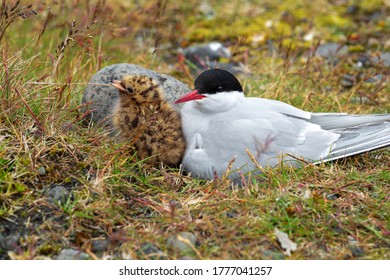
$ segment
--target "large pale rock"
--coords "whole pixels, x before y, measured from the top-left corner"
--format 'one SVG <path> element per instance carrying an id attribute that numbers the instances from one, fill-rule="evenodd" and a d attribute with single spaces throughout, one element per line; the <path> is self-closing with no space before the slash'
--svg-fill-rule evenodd
<path id="1" fill-rule="evenodd" d="M 82 104 L 86 105 L 82 107 L 81 112 L 83 113 L 89 110 L 93 111 L 86 117 L 93 122 L 107 125 L 111 125 L 111 113 L 113 108 L 118 100 L 119 93 L 117 89 L 109 85 L 112 80 L 119 80 L 124 76 L 130 74 L 135 75 L 139 74 L 149 76 L 153 78 L 161 84 L 164 89 L 167 101 L 172 104 L 175 108 L 179 110 L 181 107 L 172 103 L 180 97 L 191 90 L 185 84 L 170 76 L 163 74 L 132 64 L 123 63 L 108 66 L 98 71 L 91 79 L 84 92 L 82 100 Z"/>

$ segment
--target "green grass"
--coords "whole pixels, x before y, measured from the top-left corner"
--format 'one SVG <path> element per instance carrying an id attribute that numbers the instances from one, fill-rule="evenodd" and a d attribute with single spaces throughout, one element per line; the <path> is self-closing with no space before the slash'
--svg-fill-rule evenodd
<path id="1" fill-rule="evenodd" d="M 170 259 L 178 259 L 188 256 L 199 259 L 390 259 L 389 149 L 316 166 L 308 165 L 296 170 L 287 168 L 267 169 L 259 178 L 248 181 L 243 188 L 232 188 L 227 180 L 208 181 L 196 180 L 175 169 L 151 167 L 140 161 L 122 144 L 116 143 L 103 128 L 84 124 L 79 109 L 83 89 L 92 75 L 104 66 L 120 62 L 133 63 L 174 76 L 192 86 L 193 77 L 177 59 L 178 47 L 209 40 L 220 40 L 230 47 L 238 61 L 246 62 L 252 74 L 240 77 L 247 95 L 278 99 L 310 111 L 340 111 L 352 113 L 385 113 L 390 111 L 389 85 L 384 82 L 372 85 L 360 81 L 348 90 L 339 85 L 343 74 L 387 75 L 389 67 L 380 66 L 357 69 L 353 66 L 360 53 L 351 53 L 332 66 L 321 58 L 308 56 L 309 51 L 315 49 L 318 41 L 346 43 L 351 51 L 361 48 L 367 54 L 375 55 L 389 49 L 385 36 L 389 31 L 389 23 L 385 16 L 387 7 L 380 1 L 360 1 L 356 3 L 360 8 L 356 14 L 346 14 L 347 5 L 322 1 L 322 5 L 312 5 L 310 1 L 287 1 L 282 5 L 273 1 L 242 5 L 237 1 L 209 1 L 216 17 L 212 18 L 193 1 L 180 4 L 171 2 L 146 0 L 138 1 L 92 2 L 88 5 L 67 0 L 62 4 L 43 4 L 39 1 L 23 2 L 14 9 L 29 16 L 24 19 L 18 16 L 7 25 L 10 15 L 1 17 L 0 30 L 4 35 L 0 42 L 0 237 L 20 233 L 14 245 L 0 248 L 0 259 L 35 259 L 54 258 L 64 248 L 81 249 L 93 258 L 154 258 L 141 252 L 145 241 L 155 245 Z M 168 238 L 180 232 L 192 232 L 196 237 L 195 250 L 180 253 L 172 250 L 167 243 Z M 284 232 L 299 246 L 290 256 L 286 256 L 274 232 L 276 228 Z M 49 203 L 47 190 L 59 184 L 71 192 L 65 201 L 55 204 Z M 261 34 L 273 41 L 276 52 L 269 52 L 266 41 L 254 42 L 253 37 Z M 93 248 L 93 241 L 107 239 L 108 247 L 100 253 Z M 304 34 L 315 32 L 313 41 L 304 41 Z M 367 103 L 354 102 L 359 97 L 369 98 Z M 274 28 L 265 28 L 265 21 L 273 21 Z M 375 12 L 379 12 L 379 18 L 365 20 Z M 5 1 L 9 13 L 14 2 Z M 375 38 L 380 44 L 368 44 L 370 38 Z M 237 31 L 225 32 L 229 23 L 229 30 L 237 26 Z M 250 20 L 242 22 L 243 15 Z M 216 23 L 221 28 L 212 28 Z"/>

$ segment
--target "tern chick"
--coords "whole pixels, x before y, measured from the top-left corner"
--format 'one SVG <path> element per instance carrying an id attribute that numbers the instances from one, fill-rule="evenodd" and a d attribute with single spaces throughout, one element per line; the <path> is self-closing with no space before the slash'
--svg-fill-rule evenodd
<path id="1" fill-rule="evenodd" d="M 182 133 L 180 116 L 164 98 L 164 92 L 161 86 L 151 77 L 138 75 L 129 75 L 123 77 L 121 81 L 115 81 L 111 84 L 119 90 L 119 101 L 113 111 L 113 122 L 114 128 L 118 130 L 121 140 L 132 143 L 136 150 L 138 156 L 142 159 L 147 159 L 148 163 L 152 164 L 160 162 L 170 165 L 176 165 L 180 163 L 185 149 L 185 141 Z"/>

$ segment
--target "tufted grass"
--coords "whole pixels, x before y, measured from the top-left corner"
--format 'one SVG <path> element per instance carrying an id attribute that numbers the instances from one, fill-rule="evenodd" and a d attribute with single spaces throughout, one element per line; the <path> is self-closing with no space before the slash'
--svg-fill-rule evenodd
<path id="1" fill-rule="evenodd" d="M 194 42 L 221 40 L 233 50 L 236 58 L 248 64 L 251 74 L 239 77 L 248 95 L 279 99 L 309 111 L 340 111 L 352 113 L 385 113 L 390 111 L 389 87 L 385 80 L 378 84 L 358 83 L 348 90 L 340 86 L 341 75 L 363 71 L 369 76 L 388 74 L 388 68 L 380 65 L 364 70 L 354 69 L 353 62 L 357 55 L 353 52 L 333 66 L 320 58 L 308 55 L 320 42 L 335 41 L 345 44 L 351 36 L 369 36 L 373 31 L 380 45 L 369 45 L 366 40 L 349 44 L 351 51 L 361 48 L 370 54 L 385 51 L 385 37 L 389 24 L 383 12 L 376 21 L 364 21 L 373 11 L 380 12 L 389 8 L 376 1 L 361 1 L 358 15 L 345 16 L 347 6 L 330 4 L 326 1 L 321 5 L 311 5 L 309 1 L 290 1 L 278 6 L 272 1 L 265 1 L 252 7 L 249 1 L 240 6 L 238 1 L 209 1 L 216 18 L 208 20 L 208 7 L 201 7 L 194 1 L 178 4 L 147 0 L 138 2 L 124 1 L 93 1 L 89 4 L 73 1 L 45 4 L 40 1 L 20 2 L 3 1 L 2 11 L 7 10 L 0 22 L 0 202 L 0 238 L 19 233 L 17 240 L 6 246 L 0 246 L 0 259 L 54 259 L 63 248 L 81 249 L 93 259 L 155 258 L 141 252 L 145 242 L 155 244 L 168 259 L 188 257 L 200 259 L 389 259 L 390 199 L 390 150 L 382 150 L 316 166 L 308 165 L 296 170 L 287 168 L 267 169 L 263 175 L 240 188 L 232 187 L 226 179 L 210 181 L 195 180 L 176 169 L 150 167 L 140 161 L 122 144 L 116 143 L 103 128 L 82 122 L 83 116 L 79 112 L 81 98 L 85 84 L 97 70 L 114 63 L 129 62 L 171 75 L 191 85 L 193 79 L 186 66 L 177 59 L 177 50 Z M 180 232 L 192 232 L 196 237 L 195 250 L 185 253 L 176 252 L 168 246 L 167 239 Z M 285 255 L 274 233 L 275 227 L 284 232 L 299 246 L 290 256 Z M 65 201 L 49 203 L 47 191 L 57 184 L 71 190 Z M 275 52 L 270 52 L 265 41 L 255 42 L 253 38 L 259 34 L 274 41 Z M 102 252 L 96 252 L 93 247 L 95 240 L 107 240 L 109 246 Z M 226 25 L 246 27 L 232 33 L 222 32 Z M 315 31 L 316 37 L 311 41 L 304 41 L 302 33 Z M 267 29 L 262 26 L 268 19 L 274 22 L 275 29 Z M 9 22 L 11 8 L 21 13 Z M 253 21 L 241 22 L 241 15 L 245 15 Z M 310 17 L 315 11 L 322 15 L 314 20 Z M 210 28 L 211 24 L 221 24 L 221 28 Z M 357 102 L 364 97 L 370 102 Z"/>

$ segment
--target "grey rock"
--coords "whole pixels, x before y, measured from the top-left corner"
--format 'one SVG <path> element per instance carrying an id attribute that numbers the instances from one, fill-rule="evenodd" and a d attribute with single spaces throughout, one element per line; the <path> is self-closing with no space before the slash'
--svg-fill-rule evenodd
<path id="1" fill-rule="evenodd" d="M 341 198 L 341 195 L 337 193 L 332 193 L 334 194 L 330 194 L 325 197 L 329 200 L 333 200 L 331 201 L 337 200 L 340 196 Z"/>
<path id="2" fill-rule="evenodd" d="M 347 46 L 343 46 L 337 43 L 326 43 L 319 46 L 316 51 L 315 54 L 327 59 L 344 55 L 348 53 L 348 48 Z"/>
<path id="3" fill-rule="evenodd" d="M 18 232 L 14 233 L 13 233 L 7 236 L 3 236 L 0 232 L 0 247 L 7 251 L 10 250 L 14 250 L 18 247 L 18 243 L 21 236 Z"/>
<path id="4" fill-rule="evenodd" d="M 42 176 L 46 174 L 46 169 L 44 167 L 40 167 L 37 169 L 37 173 Z"/>
<path id="5" fill-rule="evenodd" d="M 364 251 L 359 245 L 358 241 L 354 238 L 352 236 L 348 236 L 348 239 L 349 247 L 353 256 L 353 257 L 358 258 L 363 256 L 364 255 Z"/>
<path id="6" fill-rule="evenodd" d="M 381 64 L 386 67 L 390 67 L 390 52 L 383 52 L 385 53 L 380 53 L 382 54 L 378 57 L 380 58 L 374 57 L 373 60 L 374 64 Z"/>
<path id="7" fill-rule="evenodd" d="M 235 210 L 230 210 L 226 212 L 226 217 L 229 218 L 235 218 L 238 214 L 239 213 Z"/>
<path id="8" fill-rule="evenodd" d="M 162 251 L 155 245 L 152 243 L 146 242 L 144 243 L 143 243 L 137 253 L 141 259 L 146 259 L 161 260 L 168 259 L 167 255 Z"/>
<path id="9" fill-rule="evenodd" d="M 365 81 L 365 82 L 373 84 L 377 84 L 381 82 L 381 81 L 385 79 L 385 78 L 382 74 L 378 74 L 376 75 L 375 75 L 371 77 L 366 80 Z"/>
<path id="10" fill-rule="evenodd" d="M 356 83 L 356 78 L 352 75 L 346 74 L 345 73 L 342 77 L 340 82 L 341 86 L 348 88 L 353 87 Z"/>
<path id="11" fill-rule="evenodd" d="M 193 233 L 187 232 L 182 232 L 177 234 L 176 234 L 168 238 L 167 242 L 167 246 L 177 252 L 182 254 L 189 253 L 193 253 L 193 249 L 195 246 L 196 241 L 196 237 Z"/>
<path id="12" fill-rule="evenodd" d="M 264 259 L 279 260 L 283 260 L 285 259 L 285 255 L 279 252 L 278 252 L 271 250 L 264 250 L 263 252 L 262 250 L 263 257 Z"/>
<path id="13" fill-rule="evenodd" d="M 99 240 L 94 240 L 92 243 L 91 250 L 95 253 L 100 253 L 106 251 L 108 247 L 109 243 L 110 242 L 106 239 L 97 239 Z"/>
<path id="14" fill-rule="evenodd" d="M 220 58 L 230 58 L 231 56 L 230 50 L 226 48 L 219 42 L 211 42 L 207 44 L 197 45 L 196 45 L 186 48 L 183 51 L 185 58 L 196 64 L 200 62 L 201 59 L 205 60 L 214 61 L 219 61 Z"/>
<path id="15" fill-rule="evenodd" d="M 372 104 L 372 101 L 368 98 L 364 96 L 353 96 L 350 100 L 351 103 L 356 104 L 369 104 L 371 102 Z"/>
<path id="16" fill-rule="evenodd" d="M 234 74 L 243 73 L 249 72 L 248 71 L 243 63 L 232 61 L 232 56 L 229 49 L 223 46 L 223 44 L 219 42 L 211 42 L 206 44 L 194 45 L 190 47 L 184 49 L 182 52 L 184 56 L 195 68 L 190 70 L 195 70 L 195 75 L 202 71 L 211 68 L 218 68 L 226 70 Z M 229 62 L 220 62 L 221 58 L 229 59 Z"/>
<path id="17" fill-rule="evenodd" d="M 56 259 L 59 260 L 87 260 L 89 259 L 89 255 L 79 250 L 73 249 L 62 249 Z"/>
<path id="18" fill-rule="evenodd" d="M 348 48 L 347 46 L 343 46 L 337 43 L 327 43 L 320 45 L 317 49 L 314 54 L 323 58 L 330 64 L 335 66 L 338 62 L 340 57 L 344 56 L 344 55 L 348 54 Z"/>
<path id="19" fill-rule="evenodd" d="M 145 75 L 151 77 L 160 83 L 164 89 L 167 101 L 173 105 L 179 111 L 182 105 L 173 104 L 177 99 L 186 93 L 188 93 L 190 90 L 185 84 L 170 76 L 163 74 L 132 64 L 123 63 L 108 66 L 100 70 L 95 74 L 93 76 L 86 87 L 82 99 L 82 104 L 86 105 L 81 108 L 81 113 L 84 113 L 91 109 L 91 112 L 86 119 L 96 123 L 107 125 L 111 125 L 111 113 L 118 99 L 119 94 L 117 89 L 109 85 L 114 80 L 120 80 L 123 76 L 131 74 L 134 75 Z"/>
<path id="20" fill-rule="evenodd" d="M 57 185 L 48 190 L 46 194 L 49 202 L 54 205 L 61 204 L 63 205 L 67 200 L 70 194 L 70 192 L 67 188 L 63 187 L 65 186 Z"/>

